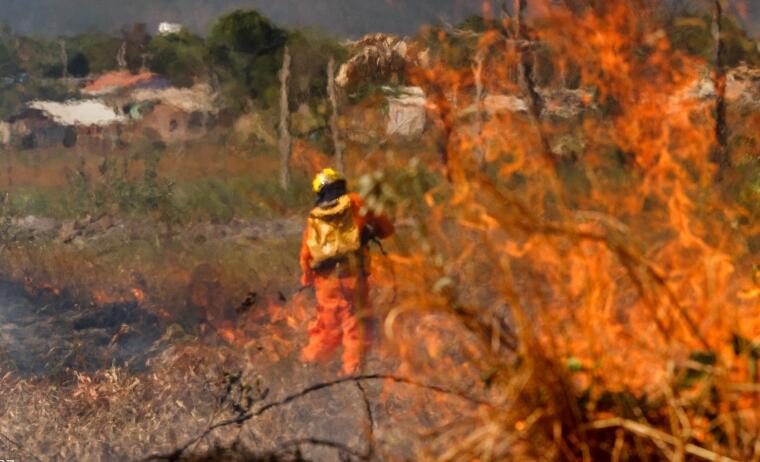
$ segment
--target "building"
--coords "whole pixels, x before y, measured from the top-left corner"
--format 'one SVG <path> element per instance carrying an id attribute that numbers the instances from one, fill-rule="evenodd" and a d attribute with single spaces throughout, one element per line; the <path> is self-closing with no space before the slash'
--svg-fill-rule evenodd
<path id="1" fill-rule="evenodd" d="M 194 139 L 204 136 L 211 127 L 216 123 L 218 112 L 215 102 L 216 95 L 208 84 L 198 84 L 191 88 L 140 89 L 129 93 L 129 102 L 123 106 L 124 113 L 129 115 L 133 122 L 129 125 L 128 136 L 133 136 L 148 131 L 155 137 L 167 142 Z"/>
<path id="2" fill-rule="evenodd" d="M 415 139 L 422 135 L 427 124 L 426 99 L 425 95 L 422 89 L 418 87 L 384 87 L 384 91 L 388 94 L 387 98 L 388 108 L 388 117 L 386 131 L 387 135 Z"/>
<path id="3" fill-rule="evenodd" d="M 81 133 L 97 135 L 103 133 L 106 128 L 118 125 L 126 119 L 99 100 L 83 100 L 78 101 L 57 102 L 51 101 L 36 101 L 29 103 L 25 109 L 7 120 L 3 127 L 3 135 L 2 140 L 4 144 L 18 144 L 21 148 L 28 149 L 54 147 L 58 146 L 71 147 L 77 144 Z"/>
<path id="4" fill-rule="evenodd" d="M 171 87 L 169 82 L 160 75 L 147 71 L 142 71 L 136 74 L 134 74 L 126 70 L 121 70 L 107 73 L 102 75 L 95 80 L 91 82 L 82 89 L 83 93 L 90 96 L 111 96 L 140 89 L 163 89 Z"/>
<path id="5" fill-rule="evenodd" d="M 158 27 L 158 34 L 163 36 L 168 35 L 176 34 L 180 33 L 183 29 L 183 25 L 177 23 L 165 22 L 161 22 Z"/>

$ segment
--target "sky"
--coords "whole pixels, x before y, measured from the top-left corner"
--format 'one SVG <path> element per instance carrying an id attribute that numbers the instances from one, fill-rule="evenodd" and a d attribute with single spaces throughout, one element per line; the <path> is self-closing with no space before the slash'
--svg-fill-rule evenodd
<path id="1" fill-rule="evenodd" d="M 455 23 L 468 15 L 481 10 L 483 0 L 0 0 L 0 22 L 8 25 L 15 31 L 26 34 L 63 35 L 93 31 L 116 31 L 128 24 L 144 21 L 153 31 L 161 21 L 180 22 L 196 32 L 206 32 L 215 18 L 227 11 L 241 7 L 253 7 L 277 23 L 289 27 L 317 27 L 339 36 L 357 37 L 369 32 L 381 31 L 402 34 L 412 34 L 424 23 L 436 22 L 442 19 Z"/>
<path id="2" fill-rule="evenodd" d="M 0 22 L 8 25 L 15 31 L 26 34 L 65 35 L 94 31 L 112 32 L 136 22 L 146 23 L 153 32 L 161 21 L 180 22 L 195 32 L 204 33 L 209 30 L 211 23 L 220 15 L 235 8 L 246 7 L 255 8 L 278 24 L 288 27 L 317 27 L 337 36 L 357 37 L 370 32 L 388 32 L 400 34 L 413 34 L 422 24 L 446 21 L 455 24 L 470 14 L 482 11 L 483 0 L 0 0 Z M 747 24 L 754 36 L 760 36 L 760 0 L 729 0 L 733 2 L 743 2 L 747 7 Z"/>

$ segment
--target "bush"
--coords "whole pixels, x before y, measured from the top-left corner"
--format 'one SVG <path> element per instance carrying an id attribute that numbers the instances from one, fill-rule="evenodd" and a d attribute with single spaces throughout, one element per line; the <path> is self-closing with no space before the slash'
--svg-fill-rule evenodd
<path id="1" fill-rule="evenodd" d="M 274 25 L 254 10 L 237 10 L 219 18 L 213 27 L 207 39 L 209 59 L 214 71 L 219 77 L 222 84 L 227 105 L 241 111 L 247 108 L 251 100 L 266 94 L 268 89 L 277 86 L 277 74 L 281 66 L 282 58 L 282 51 L 287 39 L 287 33 Z M 265 106 L 275 101 L 261 101 Z"/>
<path id="2" fill-rule="evenodd" d="M 198 79 L 206 76 L 208 67 L 206 63 L 207 51 L 202 38 L 183 29 L 180 33 L 154 36 L 148 46 L 148 50 L 150 57 L 149 61 L 151 70 L 165 76 L 173 85 L 181 87 L 189 87 Z"/>

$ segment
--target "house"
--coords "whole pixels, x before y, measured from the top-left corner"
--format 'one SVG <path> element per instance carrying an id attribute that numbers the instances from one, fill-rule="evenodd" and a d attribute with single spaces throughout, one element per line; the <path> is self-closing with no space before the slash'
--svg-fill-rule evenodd
<path id="1" fill-rule="evenodd" d="M 76 144 L 81 134 L 100 134 L 108 127 L 115 126 L 124 121 L 124 117 L 119 115 L 112 109 L 99 100 L 74 100 L 65 102 L 43 101 L 34 101 L 28 104 L 26 108 L 17 114 L 9 118 L 4 125 L 3 144 L 17 143 L 24 149 L 42 148 L 59 146 L 72 147 Z"/>
<path id="2" fill-rule="evenodd" d="M 90 96 L 109 96 L 140 89 L 163 89 L 171 87 L 169 82 L 160 75 L 147 71 L 142 71 L 136 74 L 133 74 L 126 70 L 108 72 L 102 75 L 95 80 L 91 82 L 82 89 L 83 93 Z"/>
<path id="3" fill-rule="evenodd" d="M 158 27 L 158 34 L 164 36 L 168 35 L 177 34 L 181 32 L 183 28 L 182 24 L 167 22 L 161 22 Z"/>
<path id="4" fill-rule="evenodd" d="M 165 141 L 178 141 L 203 137 L 216 122 L 219 108 L 215 105 L 216 95 L 208 84 L 198 84 L 191 88 L 142 89 L 131 92 L 128 98 L 130 102 L 123 106 L 124 113 L 129 115 L 134 122 L 130 126 L 130 131 L 139 133 L 150 132 L 152 136 Z"/>
<path id="5" fill-rule="evenodd" d="M 125 118 L 118 114 L 111 108 L 101 101 L 92 99 L 94 100 L 74 100 L 63 102 L 41 101 L 35 101 L 29 104 L 28 107 L 42 112 L 51 119 L 57 123 L 64 126 L 106 126 L 122 122 Z"/>
<path id="6" fill-rule="evenodd" d="M 425 95 L 422 89 L 418 87 L 384 87 L 388 105 L 388 118 L 386 130 L 387 135 L 415 139 L 422 135 L 427 124 L 426 99 Z"/>
<path id="7" fill-rule="evenodd" d="M 7 144 L 13 144 L 17 145 L 23 149 L 31 149 L 76 144 L 70 140 L 77 138 L 74 130 L 67 130 L 65 126 L 60 125 L 44 114 L 41 110 L 29 108 L 28 107 L 6 120 L 9 127 L 10 136 L 6 137 Z"/>
<path id="8" fill-rule="evenodd" d="M 149 102 L 170 105 L 189 113 L 197 112 L 206 113 L 217 113 L 218 109 L 215 104 L 216 95 L 208 84 L 198 84 L 190 88 L 180 88 L 172 87 L 161 89 L 139 89 L 131 93 L 130 98 L 134 103 L 142 103 Z"/>
<path id="9" fill-rule="evenodd" d="M 191 88 L 173 88 L 161 77 L 146 71 L 136 74 L 125 71 L 106 73 L 82 89 L 85 95 L 99 95 L 99 97 L 62 102 L 36 101 L 28 104 L 25 109 L 0 125 L 0 145 L 15 144 L 27 149 L 63 146 L 83 145 L 97 149 L 105 149 L 146 138 L 168 142 L 196 139 L 205 135 L 216 124 L 218 113 L 215 94 L 208 84 L 199 84 Z"/>

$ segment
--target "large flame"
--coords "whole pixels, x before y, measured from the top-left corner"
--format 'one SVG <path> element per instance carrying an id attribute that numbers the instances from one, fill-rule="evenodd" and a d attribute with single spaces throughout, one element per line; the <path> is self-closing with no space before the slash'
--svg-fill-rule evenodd
<path id="1" fill-rule="evenodd" d="M 402 372 L 437 378 L 454 376 L 460 387 L 479 383 L 495 405 L 474 414 L 481 428 L 473 432 L 471 420 L 445 433 L 450 443 L 458 430 L 479 436 L 461 439 L 436 456 L 448 460 L 470 457 L 492 458 L 555 454 L 572 458 L 621 452 L 656 455 L 710 451 L 741 459 L 757 453 L 757 355 L 760 332 L 760 293 L 753 279 L 747 237 L 758 231 L 750 215 L 714 181 L 716 169 L 710 161 L 715 142 L 714 100 L 699 95 L 698 87 L 711 76 L 708 62 L 673 49 L 653 12 L 640 2 L 623 1 L 575 11 L 549 2 L 533 2 L 530 42 L 512 34 L 514 18 L 492 23 L 488 31 L 473 37 L 440 33 L 430 66 L 416 70 L 412 79 L 426 90 L 442 142 L 440 152 L 449 184 L 427 193 L 422 200 L 402 200 L 397 213 L 412 220 L 416 241 L 391 256 L 399 297 L 388 309 L 385 327 L 403 361 Z M 553 60 L 555 70 L 578 69 L 581 114 L 563 119 L 531 111 L 530 89 L 546 101 L 568 93 L 558 76 L 541 88 L 526 88 L 518 73 L 538 47 Z M 475 97 L 479 84 L 486 96 L 522 94 L 528 111 L 492 110 Z M 454 50 L 456 40 L 474 40 L 479 64 L 457 62 Z M 579 144 L 572 157 L 564 154 L 557 144 Z"/>

